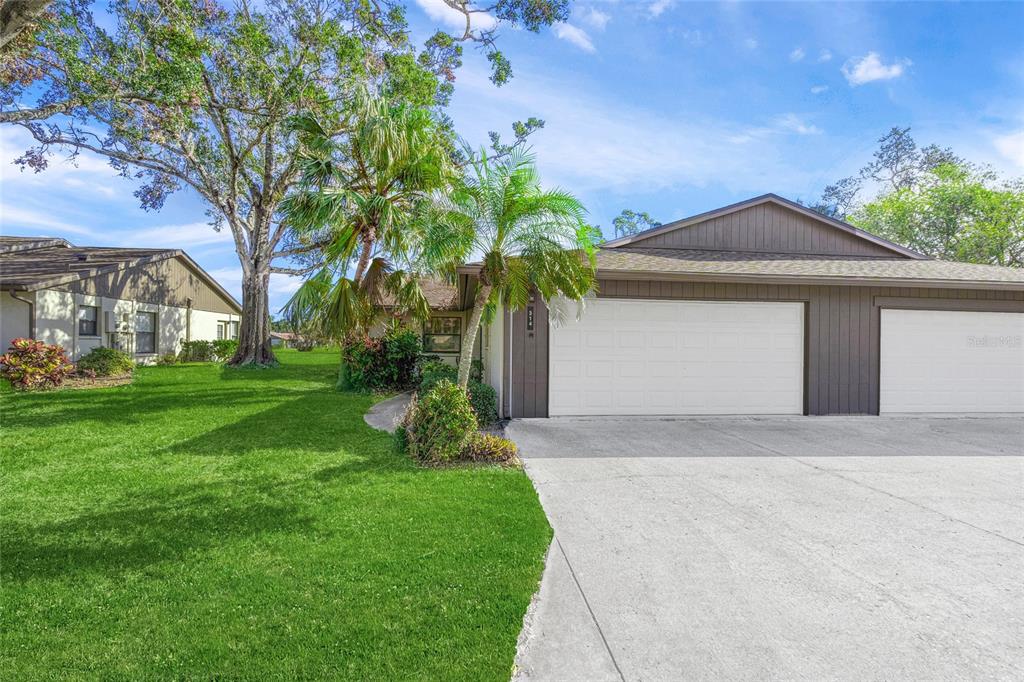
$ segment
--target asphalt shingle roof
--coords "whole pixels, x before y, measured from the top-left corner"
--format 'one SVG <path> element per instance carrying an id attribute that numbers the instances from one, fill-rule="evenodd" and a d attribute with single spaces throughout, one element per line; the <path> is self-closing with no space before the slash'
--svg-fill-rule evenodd
<path id="1" fill-rule="evenodd" d="M 70 275 L 89 276 L 104 268 L 132 263 L 140 259 L 157 256 L 172 257 L 178 253 L 174 250 L 59 246 L 49 246 L 41 248 L 28 248 L 13 250 L 0 250 L 0 286 L 34 288 Z"/>
<path id="2" fill-rule="evenodd" d="M 819 281 L 834 280 L 838 283 L 862 282 L 866 283 L 898 281 L 911 287 L 914 283 L 983 284 L 1024 289 L 1024 269 L 936 260 L 858 258 L 810 255 L 771 254 L 728 251 L 661 249 L 617 247 L 599 250 L 597 257 L 599 274 L 690 275 L 706 278 L 717 276 L 767 281 L 774 279 Z"/>

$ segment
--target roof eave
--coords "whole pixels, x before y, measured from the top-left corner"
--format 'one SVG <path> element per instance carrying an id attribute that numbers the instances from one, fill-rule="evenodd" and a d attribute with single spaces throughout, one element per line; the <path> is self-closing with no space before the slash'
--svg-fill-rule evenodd
<path id="1" fill-rule="evenodd" d="M 1024 282 L 1012 282 L 985 280 L 958 280 L 927 278 L 894 278 L 851 276 L 810 276 L 732 273 L 690 273 L 638 270 L 616 270 L 599 268 L 596 275 L 600 279 L 629 280 L 636 279 L 646 279 L 662 281 L 721 282 L 725 283 L 840 286 L 884 286 L 914 288 L 979 289 L 1013 291 L 1024 291 Z"/>

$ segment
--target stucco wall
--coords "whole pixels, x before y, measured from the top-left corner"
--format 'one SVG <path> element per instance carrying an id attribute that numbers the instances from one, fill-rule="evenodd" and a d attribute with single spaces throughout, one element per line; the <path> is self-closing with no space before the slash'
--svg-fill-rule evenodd
<path id="1" fill-rule="evenodd" d="M 11 341 L 16 338 L 30 336 L 30 308 L 29 304 L 13 298 L 9 292 L 0 292 L 0 341 L 4 344 L 0 350 L 0 354 L 9 347 Z M 18 297 L 34 300 L 34 293 L 24 292 Z"/>
<path id="2" fill-rule="evenodd" d="M 144 363 L 154 362 L 160 355 L 180 352 L 180 343 L 189 335 L 192 340 L 216 340 L 218 321 L 240 322 L 240 316 L 232 313 L 191 310 L 191 330 L 188 323 L 189 310 L 185 307 L 165 305 L 54 290 L 35 291 L 36 338 L 50 344 L 60 344 L 74 360 L 98 346 L 115 346 L 134 354 L 135 312 L 152 312 L 157 314 L 156 353 L 135 356 L 138 361 Z M 2 300 L 3 336 L 8 345 L 11 338 L 28 334 L 26 305 L 11 299 L 5 292 Z M 78 335 L 77 311 L 82 304 L 99 308 L 97 337 Z M 124 316 L 127 316 L 130 332 L 111 335 Z M 114 325 L 110 324 L 108 312 L 114 315 Z M 19 314 L 25 319 L 19 324 Z"/>

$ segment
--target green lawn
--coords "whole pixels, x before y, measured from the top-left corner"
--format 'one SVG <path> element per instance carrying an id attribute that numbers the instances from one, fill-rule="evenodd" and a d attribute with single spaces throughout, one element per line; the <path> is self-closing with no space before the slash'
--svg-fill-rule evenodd
<path id="1" fill-rule="evenodd" d="M 372 398 L 333 391 L 336 353 L 280 351 L 281 368 L 273 370 L 235 370 L 201 365 L 141 368 L 133 385 L 110 389 L 0 395 L 3 446 L 0 521 L 0 678 L 11 680 L 50 678 L 131 679 L 508 679 L 522 617 L 536 587 L 551 532 L 529 481 L 521 471 L 494 468 L 422 469 L 393 451 L 389 437 L 366 426 L 362 417 Z"/>

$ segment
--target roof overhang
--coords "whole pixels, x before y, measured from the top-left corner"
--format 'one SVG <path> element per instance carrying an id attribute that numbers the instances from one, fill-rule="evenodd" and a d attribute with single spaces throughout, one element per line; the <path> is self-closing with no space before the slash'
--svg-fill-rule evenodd
<path id="1" fill-rule="evenodd" d="M 876 286 L 910 288 L 973 289 L 1012 291 L 1024 291 L 1024 282 L 1011 282 L 984 280 L 915 278 L 893 278 L 850 276 L 809 276 L 731 273 L 687 273 L 639 270 L 611 270 L 598 268 L 597 279 L 620 280 L 635 280 L 753 284 L 797 285 L 814 286 Z"/>
<path id="2" fill-rule="evenodd" d="M 807 207 L 774 194 L 769 193 L 643 231 L 637 234 L 609 241 L 602 244 L 602 248 L 614 248 L 631 244 L 641 240 L 679 229 L 765 203 L 772 203 L 797 212 L 803 215 L 912 259 L 929 259 L 927 256 L 855 227 L 845 222 L 834 219 L 819 213 Z"/>

